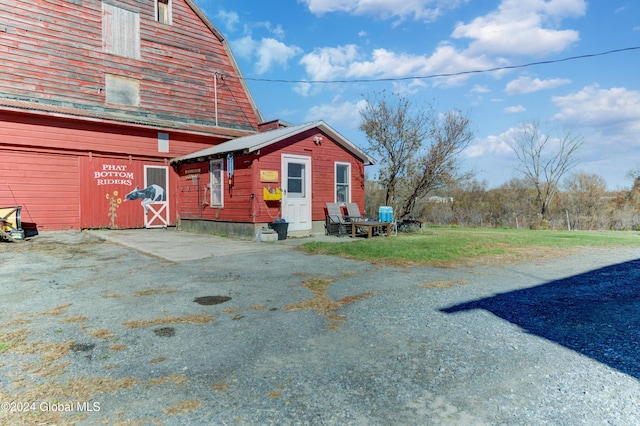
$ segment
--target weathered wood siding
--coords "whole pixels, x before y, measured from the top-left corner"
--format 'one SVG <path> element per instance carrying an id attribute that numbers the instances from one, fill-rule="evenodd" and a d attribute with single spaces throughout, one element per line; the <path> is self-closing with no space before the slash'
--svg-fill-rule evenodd
<path id="1" fill-rule="evenodd" d="M 257 117 L 249 97 L 240 82 L 224 45 L 184 0 L 173 0 L 173 14 L 172 25 L 157 23 L 154 18 L 154 1 L 112 0 L 108 4 L 136 14 L 139 18 L 140 59 L 106 53 L 103 44 L 103 8 L 100 0 L 66 1 L 26 0 L 0 0 L 0 95 L 29 100 L 78 106 L 89 109 L 98 109 L 117 106 L 121 110 L 166 119 L 207 124 L 215 124 L 214 85 L 214 73 L 218 72 L 218 121 L 221 126 L 253 129 L 257 128 Z M 140 106 L 106 105 L 105 74 L 110 74 L 140 80 Z"/>
<path id="2" fill-rule="evenodd" d="M 324 134 L 315 129 L 262 149 L 259 156 L 239 156 L 235 158 L 235 168 L 234 185 L 231 189 L 225 185 L 224 208 L 203 205 L 205 188 L 209 182 L 208 163 L 189 164 L 180 166 L 179 171 L 180 178 L 178 198 L 181 218 L 263 223 L 272 222 L 274 218 L 281 216 L 280 201 L 264 201 L 262 189 L 268 185 L 272 187 L 281 187 L 283 176 L 281 165 L 283 153 L 310 156 L 312 163 L 312 221 L 324 221 L 326 216 L 326 202 L 335 202 L 335 162 L 351 163 L 351 201 L 359 204 L 361 211 L 364 211 L 364 167 L 363 163 Z M 279 181 L 266 183 L 260 181 L 260 170 L 278 171 Z M 200 179 L 192 179 L 187 171 L 201 170 Z M 313 140 L 316 135 L 324 138 L 319 146 Z"/>
<path id="3" fill-rule="evenodd" d="M 26 110 L 22 113 L 5 111 L 0 114 L 0 150 L 3 160 L 0 170 L 0 204 L 21 204 L 24 208 L 25 220 L 36 223 L 39 229 L 61 229 L 115 225 L 120 228 L 139 227 L 144 223 L 139 202 L 118 204 L 115 224 L 108 215 L 109 197 L 121 198 L 144 181 L 144 165 L 167 165 L 170 158 L 187 154 L 221 142 L 223 139 L 192 132 L 168 131 L 168 149 L 160 149 L 158 131 L 145 124 L 180 123 L 223 127 L 248 130 L 257 128 L 258 117 L 249 95 L 241 83 L 223 42 L 185 0 L 172 0 L 172 25 L 157 23 L 154 18 L 154 1 L 120 0 L 98 1 L 0 0 L 0 98 L 30 102 L 88 112 L 64 119 L 65 111 L 48 113 Z M 94 175 L 103 164 L 124 165 L 136 177 L 129 182 L 98 184 Z M 170 225 L 175 224 L 178 175 L 169 167 L 169 199 Z M 140 125 L 115 125 L 115 121 L 124 116 Z M 135 24 L 125 33 L 113 31 L 123 24 Z M 214 76 L 217 72 L 217 118 L 214 100 Z M 112 88 L 126 92 L 135 89 L 137 93 L 105 93 Z M 132 37 L 137 41 L 130 46 L 127 39 Z M 130 85 L 119 85 L 118 81 L 128 81 Z M 107 75 L 114 83 L 107 86 Z"/>

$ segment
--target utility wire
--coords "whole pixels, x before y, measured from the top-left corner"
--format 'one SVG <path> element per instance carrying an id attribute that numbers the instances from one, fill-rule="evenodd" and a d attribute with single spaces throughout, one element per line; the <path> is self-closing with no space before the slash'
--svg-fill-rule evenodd
<path id="1" fill-rule="evenodd" d="M 551 64 L 589 58 L 601 56 L 636 50 L 640 49 L 640 46 L 630 47 L 589 54 L 580 55 L 551 60 L 541 61 L 523 64 L 497 67 L 479 70 L 474 70 L 446 73 L 434 74 L 422 76 L 401 77 L 389 78 L 367 79 L 339 80 L 297 80 L 277 79 L 255 78 L 247 77 L 241 78 L 247 81 L 278 83 L 297 83 L 320 84 L 351 83 L 367 83 L 414 80 L 432 79 L 436 78 L 453 77 L 474 74 L 488 73 L 498 71 L 525 68 L 534 66 Z"/>

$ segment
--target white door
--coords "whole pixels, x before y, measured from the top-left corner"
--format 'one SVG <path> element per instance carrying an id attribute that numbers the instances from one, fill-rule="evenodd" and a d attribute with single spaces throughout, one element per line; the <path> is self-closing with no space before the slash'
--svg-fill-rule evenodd
<path id="1" fill-rule="evenodd" d="M 164 228 L 168 226 L 169 220 L 168 187 L 168 167 L 164 166 L 148 166 L 144 165 L 145 175 L 145 189 L 143 190 L 146 194 L 143 200 L 143 206 L 145 206 L 145 228 Z"/>
<path id="2" fill-rule="evenodd" d="M 284 196 L 282 202 L 282 217 L 289 223 L 288 227 L 288 231 L 310 231 L 312 226 L 311 203 L 311 157 L 289 154 L 282 154 L 282 167 Z"/>

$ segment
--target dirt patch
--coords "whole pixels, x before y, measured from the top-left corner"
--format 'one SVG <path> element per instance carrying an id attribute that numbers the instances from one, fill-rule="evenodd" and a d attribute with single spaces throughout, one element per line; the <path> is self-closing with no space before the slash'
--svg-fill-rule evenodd
<path id="1" fill-rule="evenodd" d="M 127 321 L 122 324 L 130 328 L 138 328 L 147 327 L 164 324 L 175 324 L 184 323 L 200 325 L 202 324 L 206 324 L 214 320 L 213 316 L 201 314 L 194 314 L 181 317 L 171 316 L 163 317 L 155 319 L 142 321 Z"/>
<path id="2" fill-rule="evenodd" d="M 172 415 L 185 414 L 194 411 L 199 408 L 202 404 L 200 400 L 194 399 L 187 400 L 183 400 L 177 403 L 172 405 L 163 411 L 168 415 Z"/>
<path id="3" fill-rule="evenodd" d="M 326 294 L 328 288 L 336 279 L 316 278 L 311 278 L 303 281 L 302 286 L 310 290 L 314 294 L 313 298 L 283 307 L 283 311 L 312 310 L 323 316 L 329 321 L 328 330 L 338 330 L 338 324 L 344 322 L 347 318 L 336 313 L 341 307 L 366 298 L 376 293 L 373 292 L 367 292 L 357 295 L 347 296 L 338 300 L 334 300 Z"/>
<path id="4" fill-rule="evenodd" d="M 463 285 L 468 284 L 468 280 L 445 280 L 443 281 L 436 281 L 420 284 L 418 284 L 419 287 L 428 288 L 448 288 L 459 285 Z"/>

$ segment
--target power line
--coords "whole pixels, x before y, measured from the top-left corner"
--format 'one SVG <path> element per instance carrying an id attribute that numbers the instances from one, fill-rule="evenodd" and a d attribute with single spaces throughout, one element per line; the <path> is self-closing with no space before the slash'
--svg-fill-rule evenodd
<path id="1" fill-rule="evenodd" d="M 558 59 L 534 62 L 523 64 L 497 67 L 479 70 L 472 70 L 449 73 L 444 73 L 421 76 L 369 79 L 337 80 L 298 80 L 276 79 L 257 78 L 245 77 L 244 80 L 249 81 L 277 83 L 297 83 L 320 84 L 351 83 L 367 83 L 414 80 L 419 80 L 460 76 L 474 74 L 488 73 L 498 71 L 525 68 L 534 66 L 551 64 L 595 57 L 602 56 L 640 49 L 640 46 L 635 46 L 602 52 L 568 57 Z"/>

